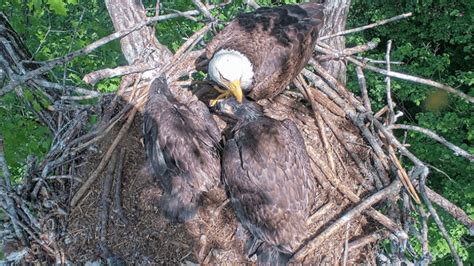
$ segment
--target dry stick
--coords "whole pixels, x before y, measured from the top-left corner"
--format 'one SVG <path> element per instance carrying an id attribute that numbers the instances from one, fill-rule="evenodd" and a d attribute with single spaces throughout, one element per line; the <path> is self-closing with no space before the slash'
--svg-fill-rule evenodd
<path id="1" fill-rule="evenodd" d="M 346 226 L 344 250 L 343 255 L 343 261 L 342 265 L 345 266 L 347 265 L 347 261 L 349 248 L 349 236 L 350 222 L 348 222 Z"/>
<path id="2" fill-rule="evenodd" d="M 208 8 L 199 0 L 192 0 L 192 1 L 196 6 L 202 14 L 212 21 L 216 20 L 215 19 L 214 16 L 210 13 Z"/>
<path id="3" fill-rule="evenodd" d="M 429 171 L 425 164 L 403 146 L 379 121 L 369 114 L 367 116 L 386 138 L 390 144 L 397 148 L 400 152 L 414 163 L 416 167 L 421 168 L 423 172 L 420 179 L 419 189 L 423 199 L 435 221 L 443 236 L 446 240 L 450 248 L 453 257 L 460 259 L 445 228 L 436 211 L 433 207 L 428 196 L 427 196 L 425 183 L 420 182 L 425 180 Z"/>
<path id="4" fill-rule="evenodd" d="M 461 156 L 467 159 L 471 162 L 474 162 L 474 155 L 471 154 L 459 147 L 448 141 L 444 138 L 438 135 L 432 131 L 427 129 L 416 126 L 410 125 L 398 124 L 394 124 L 396 125 L 391 125 L 387 128 L 392 129 L 401 129 L 410 130 L 422 133 L 444 145 L 453 151 L 455 156 Z"/>
<path id="5" fill-rule="evenodd" d="M 394 109 L 391 92 L 391 81 L 390 76 L 386 76 L 386 91 L 387 103 L 389 112 L 388 117 L 389 115 L 388 124 L 391 125 L 395 123 L 395 114 Z M 387 42 L 386 59 L 386 63 L 387 73 L 391 73 L 390 58 L 390 54 L 392 43 L 391 39 Z"/>
<path id="6" fill-rule="evenodd" d="M 19 85 L 33 78 L 49 71 L 53 69 L 53 68 L 71 60 L 79 56 L 85 55 L 106 44 L 112 41 L 125 36 L 146 26 L 154 23 L 172 18 L 175 18 L 181 16 L 178 14 L 172 14 L 168 15 L 165 15 L 154 17 L 144 19 L 144 21 L 126 29 L 118 31 L 100 39 L 90 44 L 85 47 L 70 53 L 64 56 L 53 59 L 44 63 L 44 65 L 32 71 L 30 71 L 20 76 L 12 77 L 8 85 L 0 89 L 0 96 L 2 96 L 15 88 Z M 199 11 L 195 10 L 192 12 L 182 12 L 188 15 L 193 13 L 199 14 Z M 209 6 L 209 8 L 217 7 L 222 5 Z"/>
<path id="7" fill-rule="evenodd" d="M 111 251 L 107 246 L 106 240 L 107 232 L 107 226 L 109 218 L 110 201 L 109 199 L 113 181 L 114 177 L 114 171 L 116 167 L 117 157 L 117 152 L 113 152 L 111 158 L 108 162 L 108 166 L 102 186 L 102 190 L 100 203 L 100 207 L 98 215 L 99 223 L 99 246 L 101 250 L 103 258 L 107 259 L 112 255 Z"/>
<path id="8" fill-rule="evenodd" d="M 381 213 L 374 209 L 370 209 L 365 212 L 375 220 L 379 222 L 391 231 L 398 237 L 403 240 L 406 240 L 408 237 L 406 233 L 394 222 L 390 219 Z M 322 172 L 329 177 L 325 179 L 327 180 L 347 198 L 354 203 L 358 203 L 360 200 L 359 196 L 352 192 L 350 188 L 341 183 L 337 177 L 330 170 Z M 341 135 L 336 129 L 330 120 L 326 120 L 324 116 L 321 117 L 328 126 L 332 131 L 336 138 Z M 328 169 L 323 162 L 313 161 L 321 169 Z M 356 158 L 353 158 L 361 169 L 367 170 L 363 164 L 359 165 L 360 160 L 356 155 Z M 348 149 L 347 145 L 343 139 L 338 139 L 352 156 L 352 152 Z M 312 103 L 315 113 L 321 113 L 316 104 L 313 101 Z M 366 180 L 362 180 L 361 184 Z"/>
<path id="9" fill-rule="evenodd" d="M 352 152 L 348 144 L 343 137 L 343 135 L 332 122 L 327 119 L 327 117 L 323 116 L 321 117 L 331 130 L 336 138 L 343 146 L 357 165 L 361 172 L 367 179 L 372 180 L 375 178 L 371 174 L 358 155 Z M 339 104 L 341 108 L 346 108 L 347 106 L 345 102 L 341 98 L 336 96 L 334 92 L 331 91 L 330 88 L 326 88 L 327 86 L 320 78 L 310 71 L 304 70 L 303 74 L 317 86 L 322 90 L 334 101 Z M 373 186 L 367 183 L 367 181 L 363 179 L 356 175 L 357 180 L 367 188 L 372 191 Z M 349 110 L 344 110 L 347 112 Z M 316 109 L 318 108 L 316 105 Z"/>
<path id="10" fill-rule="evenodd" d="M 317 73 L 325 79 L 328 83 L 335 91 L 343 96 L 350 101 L 353 106 L 360 111 L 366 113 L 368 117 L 370 113 L 365 112 L 365 108 L 358 102 L 352 94 L 348 92 L 346 88 L 342 85 L 333 77 L 320 65 L 313 60 L 310 60 L 311 65 L 313 65 Z M 387 159 L 385 154 L 373 135 L 371 133 L 364 125 L 363 117 L 361 115 L 357 115 L 352 111 L 346 108 L 345 110 L 348 116 L 360 129 L 362 134 L 365 138 L 370 144 L 377 155 L 381 160 L 385 168 L 388 169 Z M 404 178 L 403 183 L 407 185 L 407 189 L 414 198 L 414 199 L 419 201 L 419 197 L 414 189 L 408 176 L 403 174 L 404 172 L 403 167 L 401 173 L 400 178 Z M 398 162 L 394 162 L 395 164 Z"/>
<path id="11" fill-rule="evenodd" d="M 326 97 L 323 93 L 318 90 L 313 90 L 311 93 L 313 97 L 314 100 L 327 109 L 332 113 L 340 117 L 345 117 L 345 112 L 337 105 Z M 304 82 L 304 79 L 303 79 L 298 82 Z M 297 84 L 295 83 L 296 87 L 297 86 L 302 84 Z"/>
<path id="12" fill-rule="evenodd" d="M 365 63 L 382 64 L 386 65 L 387 62 L 384 60 L 378 60 L 370 58 L 358 56 L 355 56 L 356 59 L 361 61 Z M 393 65 L 401 65 L 405 64 L 404 62 L 398 61 L 390 61 L 390 64 Z"/>
<path id="13" fill-rule="evenodd" d="M 350 242 L 349 243 L 349 252 L 358 248 L 363 247 L 371 243 L 373 243 L 379 241 L 379 240 L 384 238 L 387 237 L 387 233 L 381 232 L 375 232 L 371 234 L 370 234 Z"/>
<path id="14" fill-rule="evenodd" d="M 33 79 L 33 82 L 37 84 L 42 87 L 55 89 L 57 90 L 61 90 L 66 89 L 86 96 L 97 97 L 101 95 L 99 92 L 82 88 L 80 87 L 64 85 L 47 81 L 48 80 L 38 79 Z"/>
<path id="15" fill-rule="evenodd" d="M 336 173 L 336 167 L 334 161 L 334 156 L 332 148 L 329 144 L 323 123 L 321 110 L 316 109 L 314 98 L 311 91 L 301 75 L 298 75 L 297 79 L 300 86 L 297 85 L 301 92 L 307 95 L 307 100 L 309 100 L 311 104 L 315 120 L 319 129 L 319 131 L 327 157 L 331 169 L 333 173 Z"/>
<path id="16" fill-rule="evenodd" d="M 432 216 L 439 228 L 441 232 L 441 233 L 447 242 L 450 249 L 451 253 L 455 260 L 457 265 L 463 265 L 463 264 L 450 237 L 448 232 L 447 231 L 436 210 L 433 206 L 426 193 L 425 186 L 426 179 L 428 175 L 428 168 L 425 166 L 423 171 L 420 176 L 420 187 L 419 185 L 421 195 L 426 205 Z"/>
<path id="17" fill-rule="evenodd" d="M 83 81 L 89 84 L 94 84 L 104 79 L 119 76 L 135 73 L 142 73 L 151 70 L 156 69 L 157 66 L 153 65 L 149 65 L 145 63 L 137 64 L 124 66 L 120 66 L 112 69 L 108 68 L 95 71 L 87 74 L 83 77 Z M 211 27 L 212 23 L 205 26 L 198 31 L 193 34 L 178 50 L 170 61 L 162 67 L 160 71 L 154 76 L 159 76 L 166 71 L 170 71 L 176 63 L 181 57 L 185 51 L 190 51 L 189 47 L 194 47 L 202 38 L 208 31 Z"/>
<path id="18" fill-rule="evenodd" d="M 421 238 L 420 240 L 422 244 L 422 249 L 423 255 L 424 257 L 428 257 L 428 260 L 431 261 L 431 256 L 429 250 L 428 231 L 428 222 L 429 214 L 426 213 L 422 206 L 416 206 L 416 208 L 418 212 L 420 217 L 420 221 L 422 225 L 421 232 Z"/>
<path id="19" fill-rule="evenodd" d="M 19 225 L 30 237 L 42 247 L 45 251 L 49 252 L 52 256 L 56 257 L 55 255 L 56 253 L 52 248 L 48 246 L 48 244 L 44 241 L 38 238 L 34 232 L 32 232 L 30 228 L 20 221 L 16 220 L 17 225 Z M 3 212 L 7 214 L 11 220 L 12 220 L 16 219 L 2 207 L 0 207 L 0 209 L 3 209 Z"/>
<path id="20" fill-rule="evenodd" d="M 416 203 L 421 204 L 420 198 L 419 197 L 412 183 L 405 170 L 396 156 L 395 152 L 390 144 L 389 143 L 388 148 L 390 157 L 392 161 L 397 169 L 397 174 L 400 178 L 404 184 L 404 185 L 415 201 Z"/>
<path id="21" fill-rule="evenodd" d="M 358 66 L 356 66 L 356 72 L 360 89 L 361 89 L 361 97 L 363 101 L 364 107 L 365 107 L 367 111 L 372 112 L 370 101 L 369 96 L 368 98 L 368 93 L 366 81 L 362 68 Z"/>
<path id="22" fill-rule="evenodd" d="M 319 56 L 316 58 L 318 61 L 322 61 L 333 60 L 338 58 L 345 57 L 351 55 L 368 51 L 376 48 L 378 44 L 378 42 L 373 42 L 371 41 L 365 44 L 353 47 L 347 48 L 345 49 L 341 52 L 338 51 L 333 53 Z M 322 48 L 316 45 L 315 50 L 319 52 L 325 53 L 325 51 L 320 49 Z"/>
<path id="23" fill-rule="evenodd" d="M 452 93 L 457 95 L 467 100 L 472 103 L 474 103 L 474 97 L 468 95 L 464 93 L 449 86 L 430 80 L 418 77 L 413 76 L 398 72 L 393 72 L 395 71 L 388 72 L 384 69 L 379 68 L 359 61 L 354 58 L 350 56 L 346 59 L 358 66 L 387 76 L 413 82 L 430 86 Z"/>
<path id="24" fill-rule="evenodd" d="M 114 211 L 117 215 L 120 220 L 125 224 L 129 223 L 128 222 L 123 212 L 122 206 L 121 195 L 121 190 L 123 175 L 124 159 L 125 161 L 126 150 L 125 148 L 121 148 L 119 153 L 118 158 L 117 166 L 115 172 L 114 194 Z"/>
<path id="25" fill-rule="evenodd" d="M 314 251 L 332 235 L 336 232 L 340 230 L 340 228 L 346 224 L 358 215 L 380 201 L 395 194 L 399 193 L 400 188 L 401 184 L 398 180 L 394 180 L 392 184 L 370 196 L 355 207 L 353 208 L 324 230 L 324 231 L 312 239 L 305 245 L 298 250 L 293 256 L 293 260 L 297 261 L 301 261 L 312 252 Z"/>
<path id="26" fill-rule="evenodd" d="M 133 121 L 138 109 L 134 107 L 129 114 L 126 122 L 119 132 L 117 136 L 102 159 L 100 163 L 95 170 L 83 184 L 75 194 L 71 201 L 71 207 L 75 207 L 77 205 L 84 194 L 91 186 L 95 181 L 107 164 L 115 149 L 121 140 L 128 131 Z"/>
<path id="27" fill-rule="evenodd" d="M 352 29 L 346 30 L 329 35 L 320 37 L 319 40 L 320 41 L 339 36 L 362 31 L 382 25 L 395 21 L 406 18 L 411 16 L 413 14 L 410 12 L 408 13 L 403 14 L 387 19 L 381 20 L 375 23 Z"/>
<path id="28" fill-rule="evenodd" d="M 377 73 L 397 78 L 404 80 L 422 84 L 434 87 L 457 95 L 461 97 L 466 99 L 471 102 L 474 102 L 474 97 L 468 95 L 449 86 L 430 80 L 409 75 L 393 71 L 389 73 L 384 69 L 379 68 L 362 62 L 358 60 L 351 56 L 347 56 L 346 59 L 353 63 L 357 66 L 368 69 Z M 329 54 L 337 53 L 338 52 L 328 45 L 323 43 L 318 43 L 321 52 Z M 314 59 L 309 61 L 311 64 L 315 63 Z"/>
<path id="29" fill-rule="evenodd" d="M 19 220 L 18 215 L 16 211 L 15 204 L 12 198 L 8 195 L 11 191 L 11 187 L 10 180 L 11 176 L 8 167 L 5 157 L 4 152 L 4 144 L 3 137 L 4 136 L 0 135 L 0 168 L 2 173 L 2 177 L 0 180 L 0 195 L 3 199 L 5 203 L 4 205 L 5 211 L 9 216 L 13 226 L 16 236 L 22 243 L 26 245 L 26 240 L 23 233 L 19 227 Z"/>
<path id="30" fill-rule="evenodd" d="M 384 226 L 390 231 L 398 237 L 401 241 L 405 241 L 408 239 L 408 235 L 404 231 L 399 225 L 389 218 L 375 209 L 374 208 L 370 208 L 364 212 L 378 222 Z M 334 187 L 347 198 L 352 202 L 356 204 L 361 202 L 360 197 L 354 193 L 351 189 L 341 182 L 332 172 L 328 171 L 322 172 L 327 175 L 327 179 L 331 184 Z M 321 169 L 325 169 L 325 162 L 315 162 Z"/>
<path id="31" fill-rule="evenodd" d="M 474 221 L 460 208 L 445 198 L 428 187 L 426 187 L 425 190 L 428 198 L 433 202 L 450 214 L 457 220 L 461 223 L 465 225 L 470 231 L 471 235 L 473 235 L 474 233 Z"/>

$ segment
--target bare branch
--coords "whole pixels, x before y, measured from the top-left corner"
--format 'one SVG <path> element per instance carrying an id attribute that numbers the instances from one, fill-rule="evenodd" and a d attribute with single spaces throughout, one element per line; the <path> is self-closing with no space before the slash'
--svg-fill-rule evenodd
<path id="1" fill-rule="evenodd" d="M 421 127 L 411 125 L 397 124 L 396 125 L 392 125 L 387 128 L 392 129 L 401 129 L 410 130 L 422 133 L 435 140 L 444 145 L 453 151 L 455 156 L 461 156 L 467 159 L 471 162 L 474 162 L 474 155 L 471 154 L 459 147 L 448 141 L 444 138 L 438 135 L 432 131 Z"/>
<path id="2" fill-rule="evenodd" d="M 83 81 L 90 84 L 94 84 L 104 79 L 119 76 L 135 73 L 142 73 L 146 71 L 152 70 L 158 67 L 157 65 L 150 65 L 144 62 L 140 64 L 135 64 L 117 67 L 113 69 L 109 68 L 95 71 L 85 75 L 83 78 Z M 211 22 L 193 34 L 181 47 L 176 53 L 171 61 L 161 68 L 160 73 L 162 73 L 170 69 L 174 65 L 176 65 L 176 60 L 178 60 L 186 50 L 192 49 L 204 36 L 209 30 L 212 24 Z"/>
<path id="3" fill-rule="evenodd" d="M 378 202 L 399 192 L 401 184 L 398 180 L 394 180 L 392 184 L 385 188 L 377 192 L 369 197 L 353 208 L 328 227 L 321 233 L 312 239 L 305 245 L 298 250 L 293 256 L 293 260 L 297 261 L 301 261 L 308 255 L 312 252 L 332 235 L 337 231 L 343 226 L 349 222 L 356 216 L 361 214 L 362 212 Z"/>
<path id="4" fill-rule="evenodd" d="M 363 101 L 364 107 L 365 107 L 367 111 L 372 112 L 370 101 L 368 94 L 366 81 L 365 76 L 361 67 L 357 66 L 356 67 L 356 72 L 360 89 L 361 89 L 361 96 Z"/>
<path id="5" fill-rule="evenodd" d="M 425 166 L 420 174 L 420 186 L 419 184 L 420 193 L 428 209 L 439 229 L 441 233 L 447 242 L 450 249 L 451 253 L 455 260 L 458 266 L 463 264 L 446 229 L 444 225 L 432 204 L 426 193 L 426 188 L 425 184 L 429 171 L 427 167 Z"/>
<path id="6" fill-rule="evenodd" d="M 465 225 L 470 231 L 470 235 L 474 235 L 474 221 L 460 208 L 445 198 L 428 187 L 425 187 L 426 192 L 427 196 L 430 200 L 449 213 L 457 220 L 461 223 Z"/>
<path id="7" fill-rule="evenodd" d="M 332 60 L 334 59 L 346 57 L 351 55 L 365 52 L 376 48 L 378 44 L 377 42 L 372 42 L 372 41 L 365 44 L 349 48 L 344 49 L 342 52 L 336 51 L 338 52 L 331 53 L 324 55 L 318 56 L 316 59 L 319 61 Z M 327 53 L 328 51 L 320 46 L 316 46 L 315 50 L 320 52 Z"/>
<path id="8" fill-rule="evenodd" d="M 253 8 L 256 9 L 260 8 L 260 6 L 253 0 L 244 0 L 244 3 Z"/>
<path id="9" fill-rule="evenodd" d="M 333 34 L 327 36 L 323 36 L 319 38 L 320 41 L 339 36 L 362 31 L 382 25 L 395 21 L 406 18 L 412 16 L 411 12 L 403 14 L 394 17 L 376 22 L 371 24 L 356 28 L 343 31 Z"/>
<path id="10" fill-rule="evenodd" d="M 77 191 L 71 201 L 70 206 L 74 207 L 77 205 L 84 194 L 91 186 L 105 167 L 107 164 L 115 149 L 121 140 L 125 135 L 130 127 L 137 112 L 137 108 L 135 108 L 128 114 L 128 118 L 126 122 L 119 132 L 118 134 L 102 159 L 100 163 L 95 170 Z"/>
<path id="11" fill-rule="evenodd" d="M 347 57 L 348 60 L 356 65 L 381 74 L 400 79 L 430 86 L 452 93 L 457 95 L 467 100 L 472 103 L 474 103 L 474 97 L 466 94 L 449 86 L 430 80 L 413 76 L 398 72 L 390 71 L 392 72 L 387 72 L 387 70 L 376 67 L 369 64 L 365 64 L 351 57 Z"/>
<path id="12" fill-rule="evenodd" d="M 395 123 L 395 118 L 394 105 L 392 100 L 391 85 L 391 81 L 390 76 L 386 76 L 386 92 L 388 111 L 389 109 L 388 118 L 389 116 L 388 123 L 390 125 L 394 123 Z M 391 39 L 387 42 L 386 59 L 386 63 L 387 73 L 391 73 L 390 58 L 390 54 L 392 43 Z"/>
<path id="13" fill-rule="evenodd" d="M 196 6 L 202 14 L 212 21 L 216 20 L 215 19 L 212 15 L 207 7 L 199 0 L 192 0 L 192 1 Z"/>

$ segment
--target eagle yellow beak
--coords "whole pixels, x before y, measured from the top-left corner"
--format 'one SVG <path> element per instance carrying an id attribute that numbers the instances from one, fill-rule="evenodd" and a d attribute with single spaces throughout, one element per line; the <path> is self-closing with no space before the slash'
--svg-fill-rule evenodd
<path id="1" fill-rule="evenodd" d="M 240 80 L 236 80 L 229 83 L 229 87 L 228 88 L 231 93 L 236 99 L 239 103 L 242 103 L 243 99 L 243 94 L 240 82 Z"/>

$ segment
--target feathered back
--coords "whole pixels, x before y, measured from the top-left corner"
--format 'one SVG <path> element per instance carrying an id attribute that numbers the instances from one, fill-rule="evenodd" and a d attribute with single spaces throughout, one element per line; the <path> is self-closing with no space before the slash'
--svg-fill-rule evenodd
<path id="1" fill-rule="evenodd" d="M 186 105 L 179 103 L 171 93 L 164 77 L 155 80 L 152 84 L 149 91 L 148 100 L 145 106 L 143 134 L 146 154 L 152 166 L 153 172 L 164 191 L 161 206 L 166 216 L 172 220 L 184 221 L 192 217 L 199 205 L 201 195 L 220 183 L 220 158 L 218 148 L 220 136 L 217 126 L 206 106 L 201 101 L 191 102 Z"/>

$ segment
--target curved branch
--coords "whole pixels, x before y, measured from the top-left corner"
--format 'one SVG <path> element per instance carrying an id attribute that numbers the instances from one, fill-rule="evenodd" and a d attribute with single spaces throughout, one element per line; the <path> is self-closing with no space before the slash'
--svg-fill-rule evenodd
<path id="1" fill-rule="evenodd" d="M 432 131 L 421 127 L 410 125 L 399 124 L 395 124 L 395 125 L 388 126 L 389 129 L 401 129 L 410 130 L 422 133 L 444 145 L 453 151 L 456 156 L 461 156 L 467 159 L 471 162 L 474 162 L 474 155 L 471 154 L 443 138 Z"/>

